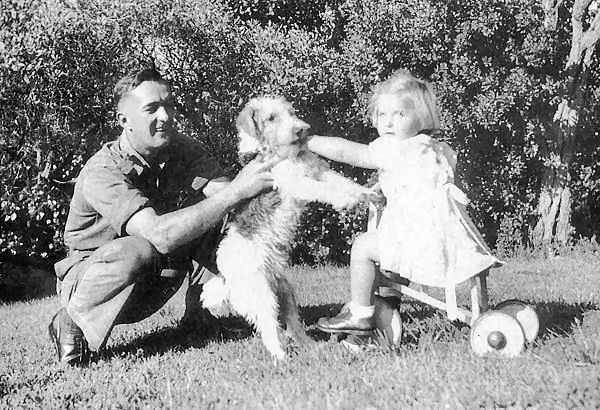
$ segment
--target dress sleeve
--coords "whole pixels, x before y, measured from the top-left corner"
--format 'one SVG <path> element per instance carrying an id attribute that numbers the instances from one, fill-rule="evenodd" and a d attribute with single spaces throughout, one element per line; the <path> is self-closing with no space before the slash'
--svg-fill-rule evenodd
<path id="1" fill-rule="evenodd" d="M 438 142 L 436 141 L 434 145 L 436 153 L 438 163 L 442 166 L 443 170 L 447 175 L 449 182 L 453 183 L 457 161 L 457 154 L 447 143 L 443 142 Z"/>
<path id="2" fill-rule="evenodd" d="M 82 193 L 87 202 L 101 215 L 108 220 L 113 229 L 121 235 L 126 235 L 125 228 L 130 218 L 139 210 L 146 207 L 151 206 L 151 201 L 140 189 L 136 188 L 128 178 L 116 169 L 106 166 L 97 166 L 87 170 L 83 180 Z"/>
<path id="3" fill-rule="evenodd" d="M 380 137 L 369 143 L 369 152 L 376 167 L 382 170 L 387 170 L 398 164 L 398 154 L 397 147 L 394 146 L 394 141 L 390 138 Z"/>
<path id="4" fill-rule="evenodd" d="M 442 152 L 448 163 L 450 167 L 453 171 L 454 172 L 456 168 L 457 158 L 457 154 L 447 143 L 443 142 L 439 143 L 442 147 Z"/>

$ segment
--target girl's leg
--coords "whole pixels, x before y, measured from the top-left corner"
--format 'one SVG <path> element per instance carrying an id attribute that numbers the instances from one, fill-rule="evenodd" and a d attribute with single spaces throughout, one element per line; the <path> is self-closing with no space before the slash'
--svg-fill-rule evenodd
<path id="1" fill-rule="evenodd" d="M 324 331 L 331 332 L 339 332 L 359 334 L 369 334 L 375 326 L 374 315 L 373 294 L 377 279 L 377 268 L 374 261 L 378 261 L 377 240 L 376 233 L 368 232 L 357 237 L 353 244 L 351 252 L 351 288 L 352 298 L 350 303 L 337 316 L 330 318 L 321 318 L 317 323 L 317 327 Z"/>
<path id="2" fill-rule="evenodd" d="M 375 263 L 379 261 L 379 257 L 377 236 L 376 232 L 366 232 L 358 236 L 352 245 L 350 266 L 351 274 L 351 299 L 354 304 L 362 306 L 372 306 L 374 302 L 374 293 L 377 281 L 378 269 Z"/>

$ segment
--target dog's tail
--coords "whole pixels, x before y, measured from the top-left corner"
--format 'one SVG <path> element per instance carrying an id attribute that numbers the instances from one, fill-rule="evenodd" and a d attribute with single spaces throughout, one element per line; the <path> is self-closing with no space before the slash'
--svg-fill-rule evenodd
<path id="1" fill-rule="evenodd" d="M 226 285 L 224 278 L 221 276 L 216 276 L 206 282 L 203 286 L 203 290 L 200 297 L 203 307 L 207 308 L 213 316 L 218 317 L 228 316 L 231 314 L 231 310 L 229 302 L 229 290 Z"/>

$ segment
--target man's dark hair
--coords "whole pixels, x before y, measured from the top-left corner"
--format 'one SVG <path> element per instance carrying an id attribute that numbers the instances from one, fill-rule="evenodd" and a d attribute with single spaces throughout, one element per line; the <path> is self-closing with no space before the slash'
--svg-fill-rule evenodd
<path id="1" fill-rule="evenodd" d="M 117 106 L 124 95 L 125 95 L 145 81 L 150 81 L 161 82 L 169 85 L 169 82 L 165 80 L 159 72 L 153 67 L 133 72 L 120 79 L 116 84 L 113 91 L 114 102 Z"/>

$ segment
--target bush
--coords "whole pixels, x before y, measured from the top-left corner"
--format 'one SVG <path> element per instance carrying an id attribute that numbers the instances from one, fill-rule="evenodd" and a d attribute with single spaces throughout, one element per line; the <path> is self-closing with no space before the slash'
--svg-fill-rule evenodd
<path id="1" fill-rule="evenodd" d="M 404 67 L 435 83 L 442 110 L 444 137 L 459 153 L 458 175 L 470 198 L 472 216 L 491 246 L 497 242 L 501 252 L 528 245 L 526 238 L 536 204 L 544 158 L 539 149 L 544 136 L 542 124 L 552 117 L 560 86 L 560 68 L 568 49 L 568 31 L 552 36 L 543 30 L 541 9 L 524 0 L 443 2 L 439 1 L 321 0 L 315 2 L 202 0 L 192 2 L 155 0 L 122 2 L 111 0 L 70 3 L 48 0 L 10 1 L 3 11 L 0 32 L 0 100 L 11 109 L 0 112 L 0 182 L 4 188 L 0 197 L 0 256 L 24 254 L 53 260 L 63 255 L 62 235 L 72 182 L 87 158 L 103 143 L 118 136 L 110 94 L 115 80 L 135 66 L 153 63 L 173 82 L 179 112 L 178 127 L 205 145 L 227 168 L 236 169 L 234 118 L 249 98 L 264 93 L 284 95 L 313 126 L 313 132 L 367 142 L 376 137 L 365 112 L 371 87 L 398 67 Z M 292 259 L 307 262 L 346 262 L 352 237 L 364 227 L 366 213 L 360 209 L 340 214 L 324 206 L 312 205 L 304 217 Z M 581 125 L 581 150 L 573 165 L 575 224 L 580 233 L 590 236 L 597 232 L 598 171 L 598 77 L 596 67 L 590 83 L 590 106 Z M 371 176 L 371 172 L 334 164 L 335 168 L 364 184 Z"/>
<path id="2" fill-rule="evenodd" d="M 8 11 L 2 15 L 6 20 L 1 33 L 5 54 L 0 65 L 0 78 L 3 105 L 11 108 L 0 113 L 1 152 L 0 161 L 0 183 L 3 187 L 0 202 L 1 216 L 0 253 L 35 255 L 47 258 L 62 250 L 62 231 L 66 217 L 70 191 L 69 181 L 76 177 L 83 163 L 115 129 L 110 119 L 114 117 L 109 104 L 110 86 L 105 80 L 119 74 L 125 60 L 118 51 L 123 39 L 110 22 L 93 19 L 82 12 L 35 2 L 12 2 Z"/>

